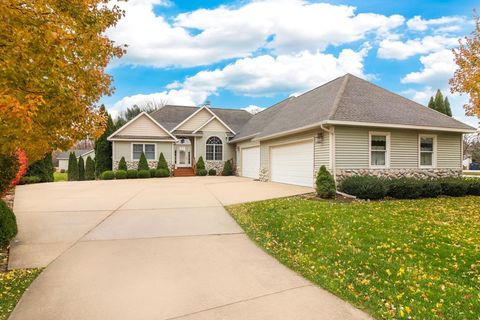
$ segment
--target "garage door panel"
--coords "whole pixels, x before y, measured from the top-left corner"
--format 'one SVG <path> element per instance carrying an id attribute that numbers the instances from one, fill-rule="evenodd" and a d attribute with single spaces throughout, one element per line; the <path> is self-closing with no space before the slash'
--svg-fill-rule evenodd
<path id="1" fill-rule="evenodd" d="M 305 142 L 303 143 L 291 144 L 283 146 L 273 147 L 271 149 L 271 180 L 277 182 L 293 184 L 311 187 L 313 186 L 313 155 L 314 151 L 312 142 Z"/>
<path id="2" fill-rule="evenodd" d="M 257 179 L 259 178 L 260 164 L 260 147 L 253 147 L 251 148 L 242 149 L 242 176 Z"/>

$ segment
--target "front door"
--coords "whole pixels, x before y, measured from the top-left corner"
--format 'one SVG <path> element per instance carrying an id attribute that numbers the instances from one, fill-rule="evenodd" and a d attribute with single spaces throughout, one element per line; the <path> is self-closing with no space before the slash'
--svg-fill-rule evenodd
<path id="1" fill-rule="evenodd" d="M 188 139 L 181 139 L 175 146 L 175 163 L 177 167 L 191 167 L 192 165 L 192 150 L 190 142 Z"/>

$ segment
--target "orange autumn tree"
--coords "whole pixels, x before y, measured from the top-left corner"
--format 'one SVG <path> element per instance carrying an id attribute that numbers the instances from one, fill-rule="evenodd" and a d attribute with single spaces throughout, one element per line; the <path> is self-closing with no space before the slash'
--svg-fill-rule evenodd
<path id="1" fill-rule="evenodd" d="M 467 115 L 476 116 L 480 117 L 480 19 L 474 10 L 475 30 L 471 33 L 471 37 L 465 37 L 459 41 L 459 47 L 453 50 L 455 63 L 457 64 L 458 68 L 455 72 L 453 77 L 450 81 L 451 89 L 451 93 L 465 93 L 469 95 L 469 100 L 464 106 Z"/>
<path id="2" fill-rule="evenodd" d="M 30 163 L 42 158 L 44 154 L 56 149 L 67 149 L 80 139 L 97 137 L 103 132 L 106 120 L 96 104 L 102 95 L 112 94 L 111 77 L 104 72 L 109 60 L 123 56 L 124 49 L 116 45 L 105 36 L 104 32 L 116 24 L 123 14 L 118 6 L 113 6 L 102 0 L 10 0 L 1 2 L 0 12 L 0 155 L 11 155 L 18 149 L 24 150 Z"/>

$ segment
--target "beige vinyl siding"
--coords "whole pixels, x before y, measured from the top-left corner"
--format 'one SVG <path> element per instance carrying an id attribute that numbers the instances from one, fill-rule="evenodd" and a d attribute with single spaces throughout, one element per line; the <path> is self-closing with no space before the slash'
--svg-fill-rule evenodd
<path id="1" fill-rule="evenodd" d="M 176 129 L 178 130 L 182 130 L 193 131 L 197 129 L 203 125 L 210 119 L 212 118 L 212 114 L 208 111 L 204 109 L 203 109 L 188 120 L 178 128 Z"/>
<path id="2" fill-rule="evenodd" d="M 424 134 L 437 135 L 437 168 L 461 168 L 461 134 L 457 133 L 429 132 L 405 129 L 407 130 L 384 128 L 363 127 L 341 126 L 335 126 L 335 157 L 337 169 L 364 169 L 369 168 L 369 132 L 390 132 L 390 168 L 418 168 L 419 149 L 418 144 L 419 135 Z"/>
<path id="3" fill-rule="evenodd" d="M 462 168 L 462 135 L 455 133 L 441 133 L 437 135 L 437 168 Z"/>
<path id="4" fill-rule="evenodd" d="M 131 123 L 119 132 L 118 135 L 127 135 L 148 136 L 169 137 L 167 132 L 161 129 L 161 128 L 145 115 L 143 115 Z"/>
<path id="5" fill-rule="evenodd" d="M 222 140 L 223 150 L 223 161 L 234 159 L 235 155 L 235 149 L 233 145 L 227 143 L 226 132 L 204 132 L 202 137 L 195 137 L 195 159 L 198 160 L 201 155 L 205 161 L 206 157 L 205 151 L 206 147 L 205 145 L 208 138 L 212 136 L 216 136 Z"/>
<path id="6" fill-rule="evenodd" d="M 327 132 L 323 132 L 322 137 L 316 141 L 314 147 L 315 161 L 314 163 L 315 167 L 315 171 L 317 171 L 322 165 L 326 165 L 327 169 L 331 169 L 330 158 L 331 160 L 330 145 L 330 134 Z"/>
<path id="7" fill-rule="evenodd" d="M 236 163 L 238 167 L 241 167 L 242 149 L 256 147 L 260 146 L 260 142 L 256 141 L 244 141 L 236 144 Z"/>
<path id="8" fill-rule="evenodd" d="M 215 119 L 211 121 L 206 125 L 202 128 L 201 127 L 200 131 L 208 131 L 215 132 L 230 131 L 217 119 Z"/>
<path id="9" fill-rule="evenodd" d="M 113 157 L 113 161 L 119 161 L 123 155 L 126 161 L 132 161 L 132 144 L 134 143 L 151 144 L 155 144 L 156 156 L 156 161 L 163 151 L 164 156 L 167 161 L 172 161 L 172 142 L 159 142 L 137 141 L 113 141 L 113 148 L 114 152 Z"/>
<path id="10" fill-rule="evenodd" d="M 369 128 L 339 126 L 335 126 L 335 151 L 336 167 L 337 169 L 352 168 L 368 168 L 369 154 L 368 156 L 369 148 Z M 377 131 L 381 131 L 378 128 Z"/>

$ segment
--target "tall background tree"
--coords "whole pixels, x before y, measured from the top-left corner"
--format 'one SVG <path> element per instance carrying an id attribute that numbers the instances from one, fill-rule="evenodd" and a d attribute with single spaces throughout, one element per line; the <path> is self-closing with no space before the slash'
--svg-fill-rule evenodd
<path id="1" fill-rule="evenodd" d="M 152 100 L 146 103 L 142 106 L 134 105 L 132 107 L 128 107 L 125 111 L 121 112 L 115 120 L 114 122 L 117 129 L 119 128 L 134 118 L 141 113 L 144 112 L 150 113 L 155 111 L 164 106 L 167 102 L 163 100 L 159 101 Z"/>
<path id="2" fill-rule="evenodd" d="M 106 0 L 72 1 L 42 0 L 10 0 L 0 2 L 0 105 L 0 155 L 6 156 L 11 155 L 19 148 L 25 151 L 30 163 L 40 160 L 45 154 L 57 149 L 66 150 L 78 140 L 88 137 L 98 137 L 103 131 L 107 120 L 95 104 L 102 96 L 112 94 L 111 79 L 104 71 L 111 58 L 123 56 L 124 49 L 117 46 L 105 36 L 105 31 L 116 24 L 123 14 L 118 6 L 110 6 Z"/>
<path id="3" fill-rule="evenodd" d="M 100 110 L 103 115 L 107 118 L 107 124 L 105 130 L 101 136 L 95 141 L 95 173 L 98 178 L 103 172 L 108 170 L 112 170 L 112 143 L 106 139 L 116 130 L 111 117 L 106 110 L 104 106 L 101 106 Z"/>
<path id="4" fill-rule="evenodd" d="M 428 107 L 451 117 L 452 113 L 448 97 L 443 98 L 443 96 L 440 90 L 438 89 L 434 97 L 431 97 L 428 104 Z"/>
<path id="5" fill-rule="evenodd" d="M 450 79 L 451 91 L 453 93 L 467 94 L 469 96 L 469 100 L 464 106 L 467 115 L 475 115 L 480 117 L 480 34 L 480 19 L 475 10 L 473 14 L 475 24 L 475 28 L 470 37 L 466 36 L 459 41 L 459 47 L 453 50 L 454 56 L 454 60 L 458 67 L 452 79 Z"/>

